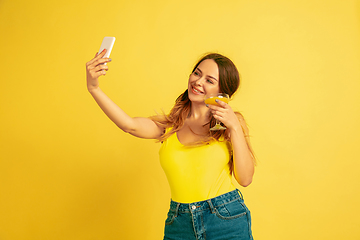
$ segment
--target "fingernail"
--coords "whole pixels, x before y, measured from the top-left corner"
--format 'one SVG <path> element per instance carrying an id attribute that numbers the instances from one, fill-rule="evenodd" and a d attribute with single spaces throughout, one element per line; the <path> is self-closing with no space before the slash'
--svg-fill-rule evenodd
<path id="1" fill-rule="evenodd" d="M 209 107 L 209 104 L 206 104 L 206 107 Z"/>
<path id="2" fill-rule="evenodd" d="M 109 62 L 113 61 L 111 60 L 113 59 L 108 59 Z"/>
<path id="3" fill-rule="evenodd" d="M 214 100 L 217 102 L 220 100 L 216 99 Z"/>

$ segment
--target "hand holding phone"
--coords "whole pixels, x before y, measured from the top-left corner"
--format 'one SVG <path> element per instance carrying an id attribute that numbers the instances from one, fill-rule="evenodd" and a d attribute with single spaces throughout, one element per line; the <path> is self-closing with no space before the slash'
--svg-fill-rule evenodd
<path id="1" fill-rule="evenodd" d="M 106 62 L 112 61 L 109 58 L 112 49 L 115 41 L 115 37 L 105 37 L 102 43 L 99 51 L 97 55 L 93 59 L 86 63 L 87 77 L 87 86 L 89 91 L 91 91 L 94 89 L 98 88 L 99 86 L 98 78 L 105 75 L 107 70 L 108 70 L 108 65 L 107 67 Z M 104 49 L 107 49 L 106 53 L 102 53 Z M 100 58 L 99 54 L 103 54 Z"/>
<path id="2" fill-rule="evenodd" d="M 115 42 L 115 37 L 104 37 L 104 38 L 100 47 L 100 49 L 98 53 L 99 54 L 105 49 L 107 50 L 104 56 L 102 57 L 105 58 L 109 58 L 114 44 Z"/>

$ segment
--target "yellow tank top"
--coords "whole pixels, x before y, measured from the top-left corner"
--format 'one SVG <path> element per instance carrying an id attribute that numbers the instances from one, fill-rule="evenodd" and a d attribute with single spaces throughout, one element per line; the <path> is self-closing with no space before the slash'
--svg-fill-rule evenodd
<path id="1" fill-rule="evenodd" d="M 201 201 L 216 197 L 225 193 L 235 190 L 235 186 L 233 185 L 228 163 L 229 161 L 229 152 L 225 142 L 217 141 L 213 140 L 210 144 L 195 147 L 185 146 L 179 142 L 176 132 L 167 139 L 163 142 L 159 152 L 161 165 L 167 177 L 170 187 L 172 200 L 181 203 L 189 203 Z"/>

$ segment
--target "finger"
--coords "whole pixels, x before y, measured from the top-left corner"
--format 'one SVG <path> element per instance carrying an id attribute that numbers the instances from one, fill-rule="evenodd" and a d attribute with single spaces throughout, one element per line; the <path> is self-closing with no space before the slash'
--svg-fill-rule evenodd
<path id="1" fill-rule="evenodd" d="M 224 119 L 221 115 L 215 114 L 213 114 L 213 117 L 218 120 L 220 120 Z"/>
<path id="2" fill-rule="evenodd" d="M 225 107 L 228 105 L 228 104 L 223 101 L 222 101 L 218 99 L 215 100 L 220 106 Z"/>
<path id="3" fill-rule="evenodd" d="M 103 74 L 107 72 L 105 71 L 109 71 L 108 70 L 106 66 L 99 66 L 95 68 L 90 70 L 89 72 L 88 70 L 88 73 L 92 78 L 96 78 L 101 75 L 105 75 Z"/>
<path id="4" fill-rule="evenodd" d="M 92 64 L 96 61 L 102 58 L 105 54 L 107 50 L 105 49 L 101 52 L 100 53 L 100 54 L 97 53 L 94 58 L 87 63 L 87 65 L 91 65 Z"/>
<path id="5" fill-rule="evenodd" d="M 215 105 L 209 105 L 208 103 L 207 107 L 211 110 L 218 110 L 225 109 L 223 107 Z"/>
<path id="6" fill-rule="evenodd" d="M 216 110 L 212 110 L 211 112 L 214 117 L 217 117 L 221 115 L 221 112 Z"/>
<path id="7" fill-rule="evenodd" d="M 98 77 L 98 73 L 102 71 L 106 71 L 104 72 L 108 71 L 108 66 L 106 65 L 100 65 L 102 64 L 98 65 L 95 67 L 89 66 L 87 67 L 88 71 L 88 72 L 92 77 L 96 78 Z"/>
<path id="8" fill-rule="evenodd" d="M 213 114 L 213 117 L 218 120 L 222 122 L 223 122 L 227 119 L 226 115 L 225 115 L 221 113 L 217 112 Z"/>
<path id="9" fill-rule="evenodd" d="M 217 108 L 219 109 L 215 109 L 211 110 L 211 112 L 213 115 L 222 116 L 220 117 L 225 117 L 230 113 L 229 109 L 223 108 Z"/>
<path id="10" fill-rule="evenodd" d="M 107 63 L 113 61 L 109 58 L 102 58 L 95 60 L 88 63 L 87 64 L 87 65 L 90 70 L 100 65 L 104 65 L 104 63 Z"/>
<path id="11" fill-rule="evenodd" d="M 97 59 L 97 54 L 99 53 L 96 53 L 95 57 L 85 64 L 88 66 L 94 63 Z"/>
<path id="12" fill-rule="evenodd" d="M 103 49 L 102 52 L 101 52 L 95 57 L 98 58 L 102 58 L 105 54 L 107 51 L 107 49 Z"/>
<path id="13" fill-rule="evenodd" d="M 96 72 L 101 71 L 103 70 L 108 71 L 108 66 L 103 64 L 99 64 L 101 65 L 97 65 L 92 71 Z"/>
<path id="14" fill-rule="evenodd" d="M 109 58 L 102 58 L 98 59 L 95 63 L 94 61 L 94 65 L 95 65 L 98 66 L 96 65 L 107 63 L 113 61 Z"/>
<path id="15" fill-rule="evenodd" d="M 106 75 L 106 71 L 104 70 L 100 70 L 102 71 L 99 71 L 92 75 L 92 77 L 97 78 L 101 76 L 102 76 Z"/>

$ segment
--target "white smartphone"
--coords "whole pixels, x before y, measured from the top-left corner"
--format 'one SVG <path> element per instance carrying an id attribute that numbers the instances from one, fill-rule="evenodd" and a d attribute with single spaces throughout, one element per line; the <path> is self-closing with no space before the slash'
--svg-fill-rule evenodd
<path id="1" fill-rule="evenodd" d="M 104 37 L 104 38 L 101 45 L 100 49 L 98 53 L 99 54 L 105 49 L 107 49 L 107 51 L 105 55 L 104 54 L 103 58 L 109 58 L 114 44 L 115 42 L 115 37 Z"/>

